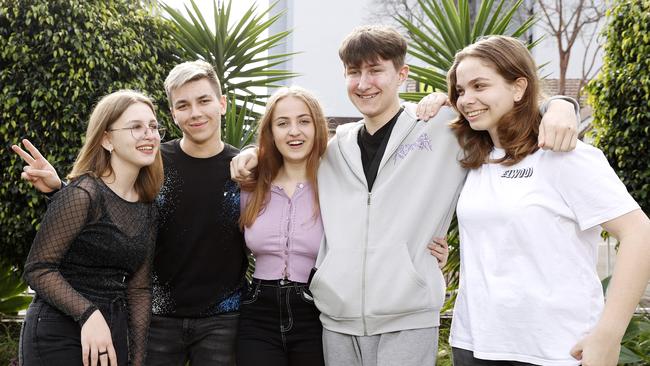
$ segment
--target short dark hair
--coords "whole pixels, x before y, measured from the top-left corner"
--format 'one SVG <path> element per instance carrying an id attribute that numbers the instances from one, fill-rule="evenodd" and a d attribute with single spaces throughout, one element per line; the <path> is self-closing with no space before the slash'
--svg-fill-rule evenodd
<path id="1" fill-rule="evenodd" d="M 397 30 L 390 26 L 378 25 L 366 25 L 354 29 L 343 41 L 339 49 L 339 56 L 345 67 L 359 67 L 365 62 L 371 63 L 379 61 L 380 59 L 392 61 L 393 65 L 398 69 L 404 66 L 407 47 L 407 41 Z"/>

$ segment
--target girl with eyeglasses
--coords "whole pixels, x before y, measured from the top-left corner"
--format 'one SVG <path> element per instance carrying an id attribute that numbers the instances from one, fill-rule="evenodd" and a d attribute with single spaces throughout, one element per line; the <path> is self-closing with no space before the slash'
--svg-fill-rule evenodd
<path id="1" fill-rule="evenodd" d="M 71 182 L 53 196 L 33 243 L 25 265 L 25 278 L 36 294 L 27 312 L 20 342 L 20 361 L 23 366 L 40 365 L 143 365 L 151 307 L 151 270 L 156 232 L 156 211 L 153 202 L 161 187 L 163 175 L 159 146 L 164 130 L 159 128 L 151 99 L 137 92 L 122 89 L 103 97 L 92 112 L 87 129 L 85 142 L 68 177 Z M 43 157 L 28 142 L 24 141 L 32 156 L 15 145 L 14 149 L 27 163 Z"/>

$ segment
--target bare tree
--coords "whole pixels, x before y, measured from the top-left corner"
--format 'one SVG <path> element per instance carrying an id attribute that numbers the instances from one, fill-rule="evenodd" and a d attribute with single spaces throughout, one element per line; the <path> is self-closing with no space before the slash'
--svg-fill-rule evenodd
<path id="1" fill-rule="evenodd" d="M 600 54 L 600 50 L 602 49 L 604 42 L 603 38 L 601 36 L 601 29 L 597 26 L 592 26 L 591 29 L 582 33 L 582 41 L 585 46 L 582 59 L 581 76 L 580 82 L 578 88 L 578 97 L 582 97 L 583 87 L 600 71 L 601 65 L 599 62 L 597 66 L 596 61 Z"/>
<path id="2" fill-rule="evenodd" d="M 422 10 L 417 0 L 372 0 L 368 6 L 367 13 L 368 15 L 366 21 L 370 23 L 390 24 L 399 29 L 402 34 L 407 34 L 406 30 L 393 18 L 397 13 L 405 17 L 415 24 L 417 18 L 422 18 Z"/>
<path id="3" fill-rule="evenodd" d="M 581 40 L 585 47 L 582 66 L 582 78 L 580 84 L 580 88 L 599 70 L 594 70 L 595 60 L 602 45 L 598 36 L 600 21 L 605 19 L 606 4 L 603 0 L 536 0 L 542 15 L 542 24 L 550 36 L 555 39 L 557 45 L 559 60 L 559 94 L 566 94 L 566 76 L 573 48 L 577 41 Z"/>

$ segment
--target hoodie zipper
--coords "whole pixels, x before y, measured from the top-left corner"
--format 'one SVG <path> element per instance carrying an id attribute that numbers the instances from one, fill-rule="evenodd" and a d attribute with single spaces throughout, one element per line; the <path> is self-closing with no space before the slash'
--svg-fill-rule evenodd
<path id="1" fill-rule="evenodd" d="M 361 302 L 362 312 L 362 320 L 363 326 L 364 336 L 368 336 L 366 321 L 365 305 L 366 293 L 365 289 L 366 285 L 366 269 L 367 251 L 369 239 L 370 209 L 372 198 L 372 192 L 368 192 L 367 199 L 366 227 L 364 244 L 362 262 L 362 290 L 361 288 L 362 296 Z"/>
<path id="2" fill-rule="evenodd" d="M 372 202 L 372 192 L 368 190 L 367 201 L 366 226 L 362 262 L 362 286 L 361 290 L 362 294 L 361 303 L 362 310 L 361 312 L 364 336 L 368 336 L 366 317 L 366 308 L 365 304 L 366 296 L 366 272 L 367 251 L 369 243 L 370 217 L 370 210 Z M 408 131 L 397 146 L 399 147 L 409 135 L 417 123 L 419 121 L 415 120 L 408 129 Z M 388 153 L 389 158 L 384 161 L 388 161 L 396 151 L 397 147 Z M 377 176 L 375 179 L 376 184 L 380 172 L 383 165 L 380 165 L 378 169 Z M 384 154 L 386 154 L 385 150 Z"/>

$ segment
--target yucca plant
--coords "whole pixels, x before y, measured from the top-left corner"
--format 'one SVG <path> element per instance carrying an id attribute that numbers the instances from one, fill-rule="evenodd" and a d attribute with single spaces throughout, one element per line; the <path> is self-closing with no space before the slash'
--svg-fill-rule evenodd
<path id="1" fill-rule="evenodd" d="M 0 319 L 4 316 L 16 316 L 20 310 L 25 310 L 31 301 L 32 296 L 26 295 L 27 285 L 21 278 L 20 271 L 16 268 L 3 262 L 0 262 Z"/>
<path id="2" fill-rule="evenodd" d="M 418 0 L 419 5 L 423 11 L 423 18 L 414 17 L 415 21 L 410 20 L 402 15 L 398 15 L 394 18 L 407 30 L 409 39 L 409 54 L 425 63 L 425 67 L 410 64 L 410 77 L 424 86 L 423 91 L 400 94 L 405 100 L 418 101 L 432 91 L 447 92 L 446 79 L 446 74 L 452 64 L 455 53 L 474 42 L 483 36 L 501 34 L 519 37 L 525 34 L 537 20 L 531 16 L 513 30 L 513 17 L 524 1 L 518 0 L 508 8 L 510 1 L 502 0 L 495 6 L 494 0 L 483 0 L 480 7 L 473 20 L 471 19 L 468 0 L 453 0 Z M 534 46 L 539 40 L 529 46 Z"/>
<path id="3" fill-rule="evenodd" d="M 225 120 L 224 127 L 222 131 L 222 139 L 231 145 L 240 149 L 245 146 L 253 143 L 256 131 L 257 131 L 257 120 L 251 116 L 251 111 L 248 107 L 248 99 L 244 98 L 242 106 L 235 107 L 236 98 L 235 94 L 231 94 L 230 104 L 225 115 Z"/>
<path id="4" fill-rule="evenodd" d="M 214 28 L 210 27 L 201 13 L 194 0 L 190 0 L 191 7 L 185 6 L 187 18 L 178 10 L 164 4 L 163 8 L 169 16 L 174 25 L 172 35 L 183 50 L 181 58 L 185 60 L 202 59 L 212 64 L 216 71 L 222 85 L 222 92 L 230 99 L 233 94 L 238 106 L 242 108 L 244 100 L 248 100 L 248 106 L 250 110 L 255 105 L 263 105 L 267 96 L 263 94 L 267 87 L 278 87 L 277 82 L 294 77 L 298 74 L 286 70 L 274 68 L 287 61 L 294 54 L 272 54 L 268 51 L 278 45 L 290 34 L 291 30 L 265 35 L 271 26 L 281 17 L 282 13 L 271 16 L 270 12 L 277 3 L 273 3 L 266 10 L 257 12 L 257 5 L 253 4 L 240 18 L 235 20 L 231 15 L 232 0 L 220 2 L 213 0 Z"/>

